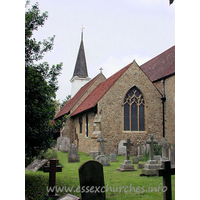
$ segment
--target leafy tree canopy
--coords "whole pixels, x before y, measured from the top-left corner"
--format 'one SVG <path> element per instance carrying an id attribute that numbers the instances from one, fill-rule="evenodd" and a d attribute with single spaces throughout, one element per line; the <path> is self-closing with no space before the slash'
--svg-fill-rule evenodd
<path id="1" fill-rule="evenodd" d="M 55 36 L 50 37 L 41 41 L 37 41 L 33 36 L 33 32 L 38 30 L 39 27 L 43 26 L 45 21 L 49 17 L 47 12 L 40 14 L 39 6 L 37 2 L 35 5 L 34 5 L 25 12 L 25 118 L 25 151 L 26 165 L 30 163 L 34 157 L 38 155 L 41 150 L 47 150 L 52 144 L 53 133 L 61 127 L 62 122 L 58 120 L 54 126 L 50 125 L 50 120 L 54 119 L 56 104 L 56 95 L 55 93 L 58 89 L 58 85 L 57 78 L 61 71 L 62 67 L 62 63 L 49 67 L 49 63 L 45 62 L 38 64 L 34 61 L 38 61 L 43 58 L 45 53 L 53 49 L 53 44 Z M 29 1 L 26 2 L 26 7 L 29 7 Z"/>

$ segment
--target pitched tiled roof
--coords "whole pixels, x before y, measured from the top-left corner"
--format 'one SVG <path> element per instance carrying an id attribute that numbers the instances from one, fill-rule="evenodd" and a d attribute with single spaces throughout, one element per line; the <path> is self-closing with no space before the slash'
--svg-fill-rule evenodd
<path id="1" fill-rule="evenodd" d="M 149 78 L 152 82 L 154 82 L 160 79 L 173 73 L 175 73 L 175 46 L 172 47 L 160 54 L 149 61 L 140 66 L 140 67 Z"/>
<path id="2" fill-rule="evenodd" d="M 131 63 L 113 75 L 109 78 L 104 81 L 97 86 L 93 91 L 83 102 L 70 116 L 73 116 L 91 108 L 93 108 L 97 103 L 111 87 L 121 76 L 131 65 L 133 63 Z"/>
<path id="3" fill-rule="evenodd" d="M 97 75 L 97 76 L 90 81 L 79 90 L 74 97 L 67 102 L 62 108 L 59 113 L 58 113 L 54 119 L 56 119 L 68 113 L 78 101 L 83 95 L 92 84 L 97 78 L 100 74 Z"/>

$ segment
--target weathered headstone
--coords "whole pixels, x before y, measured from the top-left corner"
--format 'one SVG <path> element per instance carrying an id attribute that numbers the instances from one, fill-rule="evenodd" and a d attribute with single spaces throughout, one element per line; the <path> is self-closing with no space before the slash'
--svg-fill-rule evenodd
<path id="1" fill-rule="evenodd" d="M 59 199 L 56 200 L 80 200 L 80 198 L 70 194 L 68 194 L 64 196 L 59 198 Z"/>
<path id="2" fill-rule="evenodd" d="M 106 198 L 105 191 L 104 178 L 103 169 L 103 165 L 97 161 L 91 160 L 90 160 L 81 165 L 79 169 L 79 176 L 81 192 L 81 199 L 84 200 L 105 200 Z"/>
<path id="3" fill-rule="evenodd" d="M 150 148 L 149 155 L 150 153 L 149 157 L 149 161 L 148 159 L 147 164 L 144 165 L 144 169 L 142 169 L 142 173 L 141 176 L 145 175 L 148 176 L 156 176 L 156 169 L 159 169 L 159 164 L 156 163 L 156 160 L 154 160 L 154 144 L 155 144 L 159 143 L 155 140 L 154 139 L 152 134 L 150 135 L 150 139 L 145 142 L 150 145 Z"/>
<path id="4" fill-rule="evenodd" d="M 56 163 L 59 161 L 55 159 L 51 159 L 50 162 L 50 166 L 44 166 L 43 168 L 43 172 L 49 172 L 49 190 L 50 188 L 48 196 L 51 197 L 59 197 L 57 196 L 59 195 L 55 194 L 55 190 L 56 176 L 56 172 L 62 172 L 62 166 L 56 166 Z"/>
<path id="5" fill-rule="evenodd" d="M 160 155 L 154 155 L 154 159 L 158 165 L 159 163 L 160 165 L 161 157 Z"/>
<path id="6" fill-rule="evenodd" d="M 171 162 L 171 166 L 174 167 L 175 167 L 175 145 L 171 145 L 171 147 L 169 149 L 169 159 Z"/>
<path id="7" fill-rule="evenodd" d="M 116 154 L 112 153 L 110 155 L 110 161 L 113 162 L 117 162 L 116 158 Z"/>
<path id="8" fill-rule="evenodd" d="M 154 160 L 154 144 L 157 144 L 158 143 L 156 139 L 155 141 L 152 133 L 150 136 L 150 139 L 146 141 L 147 142 L 145 143 L 150 145 L 149 158 L 149 160 Z"/>
<path id="9" fill-rule="evenodd" d="M 78 149 L 76 145 L 72 143 L 70 146 L 70 148 L 68 154 L 68 163 L 76 162 L 80 162 L 80 157 L 78 153 Z"/>
<path id="10" fill-rule="evenodd" d="M 127 142 L 123 143 L 124 146 L 126 146 L 126 152 L 125 157 L 126 155 L 126 160 L 129 160 L 130 154 L 130 149 L 132 145 L 133 147 L 133 143 L 131 143 L 129 138 L 128 137 Z"/>
<path id="11" fill-rule="evenodd" d="M 138 164 L 139 162 L 139 158 L 137 157 L 133 157 L 132 160 L 133 165 L 134 164 Z"/>
<path id="12" fill-rule="evenodd" d="M 144 146 L 140 140 L 137 144 L 138 146 L 138 158 L 143 158 L 144 150 Z"/>
<path id="13" fill-rule="evenodd" d="M 168 156 L 170 144 L 171 143 L 167 142 L 167 140 L 163 137 L 161 141 L 160 143 L 159 141 L 159 145 L 163 146 L 162 147 L 162 155 L 161 162 L 167 160 L 169 160 L 169 154 Z"/>
<path id="14" fill-rule="evenodd" d="M 121 140 L 118 145 L 118 155 L 125 155 L 126 151 L 126 146 L 122 145 L 126 142 L 125 140 Z"/>
<path id="15" fill-rule="evenodd" d="M 125 147 L 126 145 L 126 155 L 125 153 L 126 157 L 123 163 L 123 164 L 120 165 L 120 168 L 116 169 L 119 171 L 123 171 L 121 172 L 128 171 L 137 171 L 134 169 L 134 165 L 132 165 L 130 159 L 129 161 L 130 153 L 130 147 L 133 146 L 133 143 L 130 142 L 130 139 L 127 139 L 127 142 L 123 143 L 124 145 Z"/>
<path id="16" fill-rule="evenodd" d="M 171 166 L 170 161 L 163 161 L 162 164 L 162 168 L 164 169 L 161 169 L 157 170 L 157 176 L 163 176 L 163 187 L 166 187 L 167 190 L 164 192 L 163 193 L 163 200 L 170 200 L 172 199 L 171 182 L 171 175 L 175 175 L 175 168 L 171 168 Z"/>
<path id="17" fill-rule="evenodd" d="M 26 169 L 26 170 L 33 171 L 34 171 L 34 172 L 38 170 L 42 167 L 47 163 L 48 159 L 44 159 L 42 160 L 37 159 L 33 161 Z"/>
<path id="18" fill-rule="evenodd" d="M 60 151 L 64 152 L 68 152 L 70 147 L 70 139 L 67 137 L 58 137 L 57 140 L 57 149 Z"/>
<path id="19" fill-rule="evenodd" d="M 145 164 L 138 163 L 138 169 L 143 169 Z"/>
<path id="20" fill-rule="evenodd" d="M 108 142 L 107 141 L 106 137 L 104 140 L 103 135 L 101 135 L 97 138 L 97 142 L 101 143 L 100 144 L 100 155 L 105 155 L 104 150 L 104 142 Z"/>
<path id="21" fill-rule="evenodd" d="M 100 144 L 100 155 L 99 155 L 94 159 L 100 162 L 103 166 L 110 166 L 110 162 L 108 157 L 106 155 L 105 157 L 104 148 L 104 142 L 108 142 L 107 141 L 106 137 L 104 140 L 103 135 L 100 135 L 98 139 L 97 137 L 97 142 L 101 143 Z"/>

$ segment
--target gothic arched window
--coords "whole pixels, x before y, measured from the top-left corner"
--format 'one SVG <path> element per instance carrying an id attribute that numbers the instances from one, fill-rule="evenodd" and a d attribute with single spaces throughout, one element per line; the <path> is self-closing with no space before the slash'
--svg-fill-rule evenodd
<path id="1" fill-rule="evenodd" d="M 139 89 L 135 86 L 129 90 L 125 97 L 124 104 L 124 131 L 145 131 L 145 103 L 144 98 L 142 94 Z"/>

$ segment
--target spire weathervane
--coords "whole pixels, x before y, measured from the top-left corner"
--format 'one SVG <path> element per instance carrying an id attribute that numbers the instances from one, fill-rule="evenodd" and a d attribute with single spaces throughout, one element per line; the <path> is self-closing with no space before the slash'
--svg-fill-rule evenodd
<path id="1" fill-rule="evenodd" d="M 83 29 L 86 29 L 82 27 L 84 26 L 82 24 L 81 33 L 81 41 L 83 41 Z"/>

